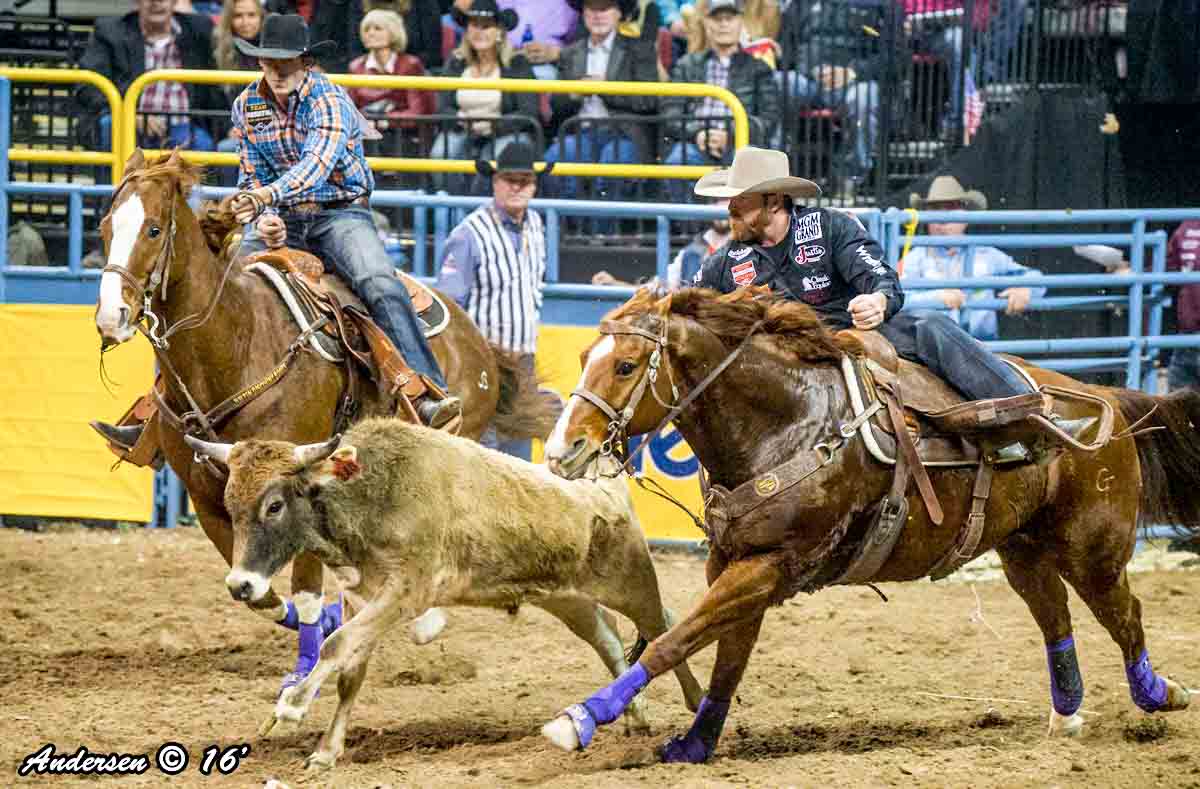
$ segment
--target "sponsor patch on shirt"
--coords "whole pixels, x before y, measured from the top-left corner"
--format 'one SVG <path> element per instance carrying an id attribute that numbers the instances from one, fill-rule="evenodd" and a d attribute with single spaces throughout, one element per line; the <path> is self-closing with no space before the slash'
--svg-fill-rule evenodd
<path id="1" fill-rule="evenodd" d="M 857 250 L 857 255 L 871 270 L 876 276 L 885 276 L 888 272 L 881 260 L 872 256 L 865 246 L 860 245 Z"/>
<path id="2" fill-rule="evenodd" d="M 800 219 L 794 232 L 794 244 L 799 245 L 814 241 L 820 240 L 822 236 L 819 212 L 814 212 L 804 216 Z"/>
<path id="3" fill-rule="evenodd" d="M 728 254 L 729 257 L 736 261 L 741 260 L 751 253 L 752 248 L 748 246 L 737 249 L 731 249 Z"/>
<path id="4" fill-rule="evenodd" d="M 756 270 L 753 261 L 746 261 L 746 262 L 733 266 L 731 272 L 736 285 L 741 286 L 746 286 L 752 284 L 756 277 Z"/>
<path id="5" fill-rule="evenodd" d="M 802 265 L 815 263 L 819 261 L 824 257 L 826 250 L 824 246 L 818 245 L 801 245 L 796 248 L 795 261 L 798 265 Z"/>
<path id="6" fill-rule="evenodd" d="M 246 102 L 244 115 L 247 124 L 256 128 L 259 128 L 268 124 L 273 120 L 273 112 L 265 100 L 260 97 L 250 96 Z"/>
<path id="7" fill-rule="evenodd" d="M 813 291 L 817 291 L 827 289 L 830 285 L 830 279 L 828 275 L 820 274 L 803 277 L 802 282 L 803 287 L 806 292 Z"/>

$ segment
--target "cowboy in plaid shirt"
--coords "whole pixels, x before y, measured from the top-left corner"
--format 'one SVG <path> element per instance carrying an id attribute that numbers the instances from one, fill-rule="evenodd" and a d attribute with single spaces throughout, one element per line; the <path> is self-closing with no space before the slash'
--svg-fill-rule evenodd
<path id="1" fill-rule="evenodd" d="M 246 255 L 286 244 L 312 252 L 332 267 L 366 305 L 374 319 L 414 370 L 445 391 L 447 385 L 422 333 L 405 286 L 394 275 L 392 263 L 381 242 L 367 203 L 375 182 L 366 161 L 362 145 L 365 123 L 347 94 L 310 66 L 333 42 L 309 43 L 308 27 L 300 16 L 271 14 L 264 20 L 260 47 L 240 39 L 234 43 L 245 55 L 258 58 L 264 74 L 237 97 L 232 116 L 241 154 L 240 193 L 231 204 L 239 222 L 248 225 L 238 255 Z M 441 428 L 461 412 L 461 401 L 453 396 L 437 399 L 423 395 L 415 404 L 422 421 Z"/>

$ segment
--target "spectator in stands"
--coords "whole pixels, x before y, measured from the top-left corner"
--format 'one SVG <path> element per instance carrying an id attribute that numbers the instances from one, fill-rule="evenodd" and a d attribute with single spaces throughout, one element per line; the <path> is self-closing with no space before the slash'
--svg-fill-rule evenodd
<path id="1" fill-rule="evenodd" d="M 1189 220 L 1182 223 L 1178 229 L 1172 234 L 1168 243 L 1166 269 L 1170 271 L 1192 272 L 1200 270 L 1200 220 Z M 1171 390 L 1186 387 L 1200 387 L 1200 348 L 1178 348 L 1173 350 L 1168 372 L 1168 382 Z M 1178 333 L 1200 333 L 1200 284 L 1179 286 L 1175 299 Z"/>
<path id="2" fill-rule="evenodd" d="M 349 61 L 363 52 L 359 39 L 359 29 L 363 14 L 363 0 L 265 0 L 264 5 L 267 12 L 283 14 L 299 14 L 310 27 L 314 40 L 331 40 L 336 45 L 317 60 L 321 70 L 327 73 L 345 73 L 348 69 Z"/>
<path id="3" fill-rule="evenodd" d="M 1041 271 L 1021 265 L 994 246 L 974 247 L 973 259 L 970 251 L 954 247 L 916 247 L 903 258 L 900 268 L 901 279 L 953 279 L 969 277 L 1040 276 Z M 997 318 L 994 311 L 986 309 L 961 310 L 968 302 L 995 298 L 993 289 L 974 289 L 970 295 L 959 289 L 907 289 L 903 310 L 950 310 L 950 317 L 977 339 L 994 340 L 998 338 Z M 910 205 L 919 210 L 947 211 L 986 210 L 986 197 L 978 191 L 966 191 L 953 176 L 939 176 L 933 180 L 926 196 L 911 194 Z M 1007 300 L 1006 314 L 1023 313 L 1033 298 L 1041 298 L 1047 289 L 1015 286 L 1000 291 L 999 297 Z M 966 233 L 967 223 L 932 223 L 928 225 L 929 234 L 936 236 L 958 236 Z"/>
<path id="4" fill-rule="evenodd" d="M 514 11 L 520 20 L 520 25 L 509 32 L 508 37 L 512 47 L 525 56 L 532 65 L 535 77 L 542 79 L 556 79 L 558 71 L 557 65 L 563 48 L 574 40 L 579 21 L 579 11 L 566 0 L 499 0 L 500 8 Z"/>
<path id="5" fill-rule="evenodd" d="M 632 163 L 653 158 L 652 138 L 646 127 L 636 122 L 612 122 L 604 120 L 613 114 L 655 115 L 658 101 L 654 96 L 602 96 L 578 94 L 553 94 L 551 101 L 556 123 L 573 117 L 576 121 L 548 147 L 545 156 L 547 162 L 569 161 L 573 162 Z M 570 0 L 573 8 L 582 8 L 583 21 L 589 36 L 564 48 L 559 61 L 560 78 L 567 80 L 620 81 L 658 81 L 657 53 L 650 43 L 620 34 L 617 29 L 620 21 L 632 18 L 638 8 L 635 0 Z M 560 178 L 553 196 L 571 198 L 577 195 L 577 178 Z M 627 192 L 618 181 L 617 193 L 607 197 L 623 200 Z M 598 197 L 607 195 L 605 178 L 597 183 Z"/>
<path id="6" fill-rule="evenodd" d="M 691 286 L 700 271 L 703 261 L 727 243 L 730 238 L 730 220 L 727 216 L 712 219 L 709 227 L 698 235 L 683 249 L 678 253 L 668 266 L 666 285 L 666 290 L 673 291 L 683 287 Z M 591 281 L 592 285 L 623 286 L 631 286 L 635 283 L 619 280 L 604 269 L 594 274 Z M 727 209 L 730 200 L 722 198 L 713 201 L 716 206 Z M 653 287 L 658 287 L 657 277 L 647 283 Z"/>
<path id="7" fill-rule="evenodd" d="M 764 144 L 770 139 L 779 115 L 779 90 L 772 71 L 764 62 L 741 50 L 742 8 L 740 0 L 708 0 L 704 15 L 704 24 L 709 48 L 703 51 L 690 53 L 679 60 L 672 69 L 672 81 L 710 84 L 727 88 L 738 97 L 750 117 L 751 143 Z M 730 109 L 716 98 L 663 97 L 661 104 L 666 121 L 664 131 L 666 136 L 676 141 L 665 159 L 666 164 L 711 165 L 731 162 L 734 150 Z M 691 191 L 684 182 L 671 180 L 666 186 L 667 194 L 672 203 L 690 200 Z"/>
<path id="8" fill-rule="evenodd" d="M 914 50 L 934 55 L 946 65 L 950 83 L 947 110 L 942 122 L 942 135 L 944 139 L 954 139 L 958 130 L 962 128 L 963 64 L 964 0 L 904 0 L 905 17 L 904 30 L 913 40 Z M 986 27 L 990 13 L 989 2 L 975 2 L 973 29 L 979 31 Z"/>
<path id="9" fill-rule="evenodd" d="M 212 22 L 205 16 L 173 13 L 171 0 L 137 0 L 136 10 L 121 17 L 102 18 L 97 21 L 92 37 L 79 63 L 80 68 L 94 71 L 108 78 L 122 94 L 144 72 L 164 68 L 213 69 Z M 214 147 L 211 119 L 190 120 L 189 112 L 200 110 L 228 110 L 228 105 L 219 87 L 171 82 L 156 82 L 146 87 L 139 100 L 139 142 L 149 148 L 181 147 L 201 151 L 212 151 Z M 77 100 L 90 115 L 80 128 L 98 129 L 100 149 L 111 148 L 111 122 L 107 101 L 96 89 L 86 86 L 76 93 Z"/>
<path id="10" fill-rule="evenodd" d="M 742 28 L 740 44 L 743 50 L 761 59 L 773 69 L 777 67 L 777 61 L 780 50 L 778 41 L 781 25 L 781 14 L 779 4 L 776 0 L 745 0 L 742 16 Z M 700 0 L 696 5 L 685 7 L 683 15 L 685 21 L 688 53 L 701 52 L 709 48 L 708 38 L 703 19 L 708 6 L 707 0 Z"/>
<path id="11" fill-rule="evenodd" d="M 214 36 L 214 58 L 217 68 L 224 70 L 259 71 L 257 59 L 247 56 L 236 48 L 235 41 L 240 40 L 256 46 L 265 13 L 259 0 L 225 0 Z M 231 126 L 226 136 L 217 143 L 217 151 L 224 153 L 237 153 L 241 145 Z M 237 184 L 237 167 L 222 167 L 219 177 L 220 185 L 231 187 Z M 228 84 L 221 86 L 229 105 L 244 88 L 243 84 Z"/>
<path id="12" fill-rule="evenodd" d="M 443 45 L 442 16 L 451 9 L 451 0 L 366 0 L 364 9 L 367 13 L 376 9 L 393 11 L 403 18 L 408 44 L 406 51 L 417 57 L 427 71 L 432 73 L 440 70 L 443 64 Z"/>
<path id="13" fill-rule="evenodd" d="M 487 158 L 516 140 L 532 143 L 531 133 L 538 123 L 538 100 L 536 94 L 469 89 L 438 94 L 438 114 L 456 114 L 459 120 L 455 127 L 439 134 L 433 144 L 431 157 L 440 159 Z M 462 12 L 455 8 L 453 13 L 466 30 L 466 34 L 444 69 L 443 76 L 474 79 L 515 78 L 533 79 L 530 63 L 523 55 L 514 52 L 505 33 L 517 27 L 518 15 L 509 9 L 499 10 L 495 0 L 473 0 L 468 12 Z M 465 191 L 469 179 L 438 174 L 434 178 L 435 186 L 457 192 Z M 502 116 L 505 120 L 488 120 Z"/>
<path id="14" fill-rule="evenodd" d="M 375 9 L 365 14 L 360 28 L 362 45 L 368 52 L 350 62 L 350 73 L 363 75 L 372 74 L 404 76 L 423 76 L 426 70 L 414 55 L 405 54 L 407 47 L 407 33 L 403 19 L 394 11 Z M 375 120 L 378 128 L 386 130 L 395 126 L 379 116 L 387 116 L 398 121 L 406 116 L 433 114 L 435 101 L 433 92 L 409 89 L 356 87 L 348 90 L 357 107 L 369 118 Z"/>
<path id="15" fill-rule="evenodd" d="M 486 339 L 517 357 L 520 365 L 532 375 L 541 313 L 547 250 L 543 219 L 528 207 L 537 190 L 537 175 L 534 168 L 535 152 L 529 144 L 518 140 L 502 148 L 496 163 L 480 160 L 475 163 L 480 176 L 491 177 L 494 199 L 470 213 L 450 234 L 445 245 L 436 287 L 459 303 L 477 324 Z M 489 426 L 479 443 L 526 459 L 530 457 L 529 441 L 506 441 Z"/>
<path id="16" fill-rule="evenodd" d="M 873 166 L 879 132 L 880 81 L 884 76 L 888 59 L 880 44 L 887 26 L 888 0 L 792 0 L 783 16 L 781 38 L 784 53 L 781 77 L 790 110 L 800 107 L 834 110 L 844 116 L 843 130 L 844 150 L 840 158 L 841 191 L 843 199 L 851 199 Z"/>

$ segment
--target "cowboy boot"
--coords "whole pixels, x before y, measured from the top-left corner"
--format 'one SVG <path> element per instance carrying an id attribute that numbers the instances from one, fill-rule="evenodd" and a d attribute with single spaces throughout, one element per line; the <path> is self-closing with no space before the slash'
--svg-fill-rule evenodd
<path id="1" fill-rule="evenodd" d="M 109 444 L 109 449 L 123 461 L 142 467 L 148 466 L 157 471 L 161 469 L 164 463 L 164 458 L 158 443 L 157 433 L 146 434 L 147 422 L 137 421 L 130 424 L 121 424 L 115 425 L 97 420 L 88 423 Z"/>
<path id="2" fill-rule="evenodd" d="M 417 413 L 422 423 L 434 429 L 439 429 L 443 428 L 462 413 L 462 402 L 460 398 L 450 395 L 437 399 L 428 393 L 418 398 L 414 405 Z"/>

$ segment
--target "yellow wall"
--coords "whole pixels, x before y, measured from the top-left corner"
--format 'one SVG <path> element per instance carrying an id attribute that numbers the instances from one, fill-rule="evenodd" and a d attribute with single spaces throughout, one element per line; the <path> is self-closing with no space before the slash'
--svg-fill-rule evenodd
<path id="1" fill-rule="evenodd" d="M 116 420 L 136 397 L 147 391 L 153 379 L 153 356 L 146 341 L 137 339 L 104 355 L 108 376 L 120 386 L 110 394 L 99 380 L 99 340 L 93 323 L 91 306 L 2 304 L 0 308 L 0 462 L 0 513 L 139 521 L 152 519 L 152 472 L 125 464 L 110 472 L 115 458 L 87 424 L 90 419 Z"/>
<path id="2" fill-rule="evenodd" d="M 111 471 L 115 459 L 87 424 L 90 419 L 113 421 L 152 384 L 153 356 L 147 343 L 140 337 L 104 355 L 108 376 L 118 384 L 110 394 L 99 380 L 99 340 L 93 325 L 93 306 L 55 305 L 0 305 L 0 401 L 4 429 L 0 429 L 0 513 L 119 520 L 150 521 L 152 512 L 152 472 L 125 464 Z M 566 397 L 579 381 L 579 353 L 598 336 L 592 327 L 543 326 L 539 340 L 538 368 L 546 383 Z M 644 470 L 696 512 L 701 502 L 692 454 L 672 429 L 641 455 Z M 686 515 L 667 502 L 629 482 L 640 519 L 648 537 L 693 540 L 703 538 Z"/>
<path id="3" fill-rule="evenodd" d="M 537 360 L 539 377 L 565 397 L 577 386 L 580 372 L 579 353 L 599 336 L 595 327 L 544 326 L 540 329 Z M 642 466 L 646 473 L 697 514 L 702 503 L 697 475 L 692 468 L 697 464 L 690 449 L 675 432 L 672 426 L 642 454 Z M 647 537 L 661 539 L 701 540 L 704 536 L 686 515 L 671 503 L 642 489 L 630 479 L 636 510 Z M 535 449 L 535 460 L 540 460 L 540 449 Z M 656 463 L 656 454 L 661 460 Z"/>

